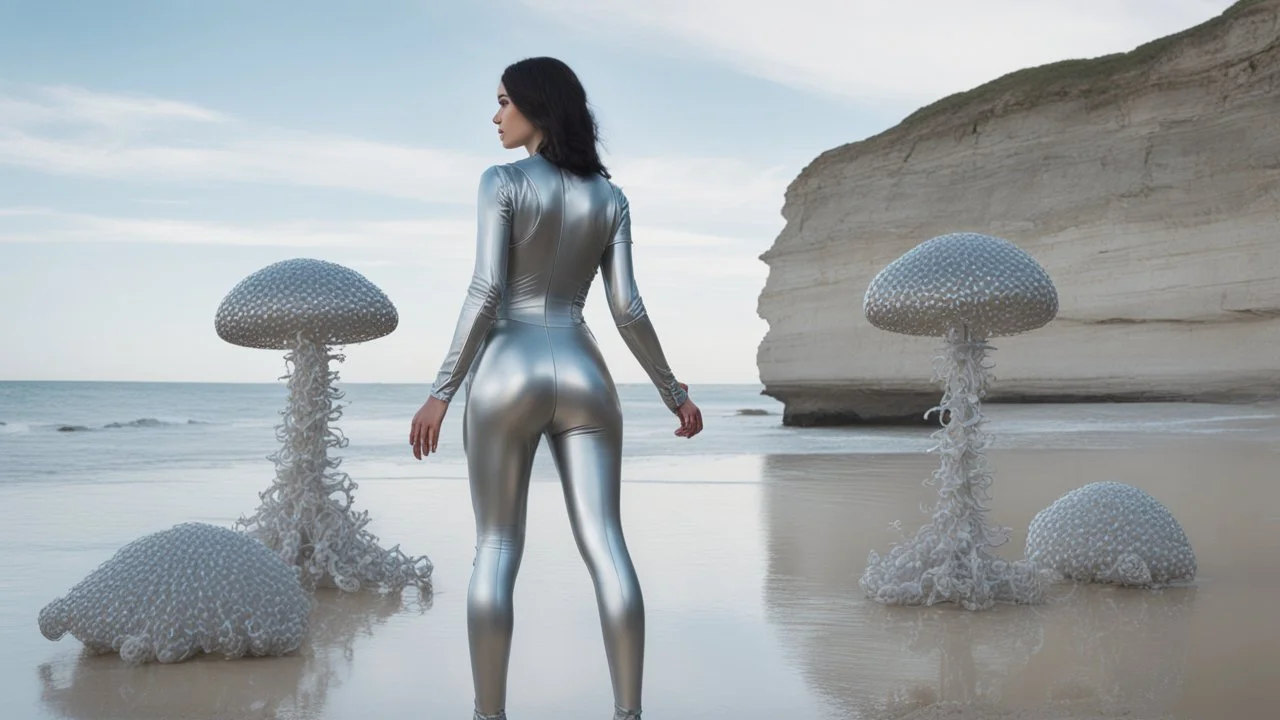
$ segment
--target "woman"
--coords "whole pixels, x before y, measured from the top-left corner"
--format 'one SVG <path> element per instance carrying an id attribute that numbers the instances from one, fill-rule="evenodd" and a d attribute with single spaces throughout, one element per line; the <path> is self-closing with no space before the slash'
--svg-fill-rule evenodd
<path id="1" fill-rule="evenodd" d="M 481 177 L 475 269 L 451 345 L 427 400 L 412 421 L 410 440 L 416 459 L 436 450 L 442 420 L 455 391 L 465 380 L 464 439 L 477 533 L 476 556 L 468 594 L 468 624 L 477 720 L 504 720 L 507 673 L 513 622 L 512 591 L 523 551 L 527 493 L 532 462 L 542 436 L 546 438 L 562 482 L 574 537 L 593 578 L 615 699 L 615 720 L 640 718 L 644 641 L 644 609 L 640 586 L 625 543 L 619 515 L 622 427 L 621 409 L 614 383 L 581 311 L 597 270 L 603 274 L 605 290 L 617 329 L 681 424 L 675 435 L 690 438 L 703 430 L 700 411 L 670 370 L 633 278 L 631 228 L 627 197 L 612 182 L 597 153 L 597 127 L 582 86 L 571 69 L 553 58 L 530 58 L 505 68 L 498 90 L 499 109 L 493 119 L 505 149 L 526 148 L 529 157 L 487 169 Z"/>

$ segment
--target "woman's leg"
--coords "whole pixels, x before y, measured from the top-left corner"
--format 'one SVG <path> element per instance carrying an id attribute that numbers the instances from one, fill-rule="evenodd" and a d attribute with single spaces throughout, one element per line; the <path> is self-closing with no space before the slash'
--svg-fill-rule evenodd
<path id="1" fill-rule="evenodd" d="M 594 583 L 618 718 L 638 718 L 641 704 L 645 633 L 645 614 L 641 588 L 624 539 L 620 518 L 621 418 L 605 404 L 602 412 L 591 413 L 599 424 L 592 426 L 581 425 L 557 432 L 548 433 L 553 454 L 561 479 L 574 536 Z M 564 396 L 556 414 L 578 415 L 563 406 Z M 599 404 L 599 395 L 592 399 Z"/>
<path id="2" fill-rule="evenodd" d="M 503 325 L 494 332 L 477 364 L 468 392 L 463 427 L 477 538 L 475 559 L 468 592 L 467 617 L 476 709 L 480 716 L 504 718 L 508 669 L 513 629 L 513 591 L 524 547 L 528 489 L 535 452 L 555 404 L 554 390 L 545 334 Z"/>
<path id="3" fill-rule="evenodd" d="M 538 438 L 486 430 L 482 431 L 483 443 L 474 443 L 467 453 L 477 537 L 476 554 L 468 592 L 467 617 L 476 709 L 480 715 L 502 717 L 506 702 L 507 677 L 513 628 L 513 593 L 524 545 L 529 478 Z"/>

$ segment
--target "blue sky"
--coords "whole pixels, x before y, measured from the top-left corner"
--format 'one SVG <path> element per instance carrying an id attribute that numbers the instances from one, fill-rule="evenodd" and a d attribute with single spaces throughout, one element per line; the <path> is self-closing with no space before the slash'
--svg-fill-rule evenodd
<path id="1" fill-rule="evenodd" d="M 689 383 L 756 382 L 755 352 L 768 327 L 755 310 L 768 269 L 758 258 L 780 232 L 784 188 L 817 153 L 886 129 L 918 107 L 1021 67 L 1124 50 L 1211 18 L 1231 4 L 1228 0 L 996 0 L 971 2 L 836 0 L 745 3 L 728 0 L 540 0 L 313 2 L 128 2 L 5 0 L 0 3 L 0 311 L 0 380 L 47 379 L 271 382 L 284 371 L 280 353 L 229 346 L 213 333 L 213 316 L 222 297 L 243 277 L 277 260 L 307 256 L 344 264 L 366 275 L 397 304 L 401 326 L 388 337 L 347 348 L 342 378 L 354 382 L 430 382 L 447 348 L 472 268 L 476 181 L 487 165 L 517 160 L 522 151 L 503 151 L 490 122 L 501 69 L 521 57 L 550 54 L 569 62 L 583 80 L 602 127 L 606 162 L 632 201 L 638 283 L 677 375 Z M 619 383 L 646 381 L 615 332 L 599 287 L 588 297 L 587 317 Z"/>

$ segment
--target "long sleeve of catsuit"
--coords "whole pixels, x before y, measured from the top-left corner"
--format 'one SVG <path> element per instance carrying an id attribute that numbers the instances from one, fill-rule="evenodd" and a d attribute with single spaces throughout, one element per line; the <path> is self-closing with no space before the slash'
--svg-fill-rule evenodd
<path id="1" fill-rule="evenodd" d="M 433 397 L 449 402 L 464 380 L 496 317 L 506 291 L 506 277 L 513 211 L 511 182 L 505 167 L 492 166 L 483 173 L 478 190 L 478 220 L 474 271 L 460 313 L 453 338 L 430 392 Z"/>
<path id="2" fill-rule="evenodd" d="M 614 233 L 602 256 L 600 266 L 610 309 L 618 331 L 634 356 L 644 369 L 668 408 L 674 411 L 686 400 L 687 394 L 676 379 L 669 365 L 636 283 L 633 269 L 631 223 L 629 202 L 623 192 L 617 191 L 619 211 Z"/>

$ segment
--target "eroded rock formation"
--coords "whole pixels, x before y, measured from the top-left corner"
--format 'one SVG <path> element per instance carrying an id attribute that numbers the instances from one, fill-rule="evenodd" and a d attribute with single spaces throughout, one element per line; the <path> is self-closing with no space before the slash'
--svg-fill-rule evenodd
<path id="1" fill-rule="evenodd" d="M 1250 400 L 1280 396 L 1280 0 L 1244 0 L 1202 25 L 1122 54 L 1026 69 L 923 108 L 880 135 L 824 152 L 786 190 L 783 231 L 762 258 L 771 269 L 757 309 L 771 326 L 757 353 L 765 393 L 785 403 L 787 425 L 881 422 L 918 418 L 941 397 L 930 377 L 938 340 L 890 334 L 872 327 L 862 314 L 863 295 L 874 274 L 914 245 L 942 233 L 972 231 L 1003 237 L 1029 252 L 1050 273 L 1060 293 L 1061 310 L 1054 321 L 1038 332 L 994 342 L 998 367 L 989 401 Z"/>

